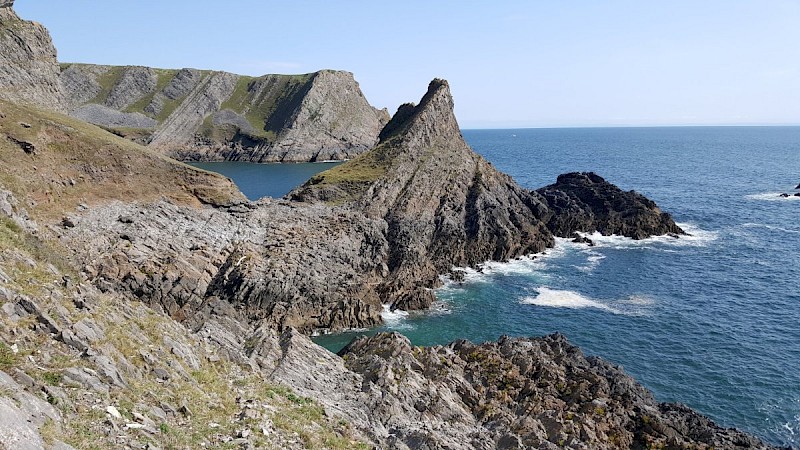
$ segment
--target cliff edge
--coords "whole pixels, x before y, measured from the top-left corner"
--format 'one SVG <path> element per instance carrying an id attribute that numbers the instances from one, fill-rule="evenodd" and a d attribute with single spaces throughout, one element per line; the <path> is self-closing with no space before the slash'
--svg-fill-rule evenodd
<path id="1" fill-rule="evenodd" d="M 425 309 L 435 300 L 431 288 L 439 284 L 439 277 L 457 267 L 474 267 L 487 260 L 503 261 L 523 255 L 540 252 L 554 245 L 554 236 L 570 236 L 576 232 L 587 231 L 641 238 L 669 233 L 682 233 L 669 215 L 661 212 L 653 202 L 636 193 L 626 193 L 596 175 L 569 174 L 560 176 L 557 183 L 537 191 L 524 189 L 471 149 L 463 138 L 453 111 L 453 101 L 447 81 L 436 79 L 431 82 L 419 105 L 403 104 L 380 134 L 380 141 L 376 148 L 352 161 L 317 175 L 288 196 L 295 200 L 341 206 L 363 212 L 367 217 L 383 219 L 387 224 L 386 238 L 390 249 L 387 263 L 390 274 L 378 288 L 385 302 L 395 309 Z"/>
<path id="2" fill-rule="evenodd" d="M 66 109 L 59 76 L 60 70 L 57 61 L 57 54 L 48 31 L 40 24 L 20 19 L 13 9 L 14 0 L 3 0 L 0 4 L 0 73 L 0 97 L 7 100 L 60 111 Z"/>

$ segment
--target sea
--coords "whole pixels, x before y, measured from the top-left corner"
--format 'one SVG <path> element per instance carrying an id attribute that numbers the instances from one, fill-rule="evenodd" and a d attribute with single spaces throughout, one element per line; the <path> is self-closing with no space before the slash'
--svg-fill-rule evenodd
<path id="1" fill-rule="evenodd" d="M 335 352 L 355 337 L 382 331 L 399 331 L 417 345 L 441 345 L 460 338 L 482 343 L 502 336 L 540 336 L 560 331 L 585 352 L 616 364 L 653 392 L 658 401 L 683 403 L 712 418 L 718 425 L 740 428 L 776 445 L 800 447 L 800 197 L 793 195 L 800 180 L 800 127 L 670 127 L 662 128 L 598 128 L 463 130 L 467 142 L 500 170 L 513 176 L 522 186 L 532 189 L 553 183 L 559 173 L 591 170 L 626 190 L 635 190 L 658 202 L 690 235 L 682 238 L 660 237 L 637 241 L 621 237 L 592 235 L 593 247 L 563 239 L 547 252 L 504 263 L 488 262 L 477 270 L 470 269 L 463 283 L 446 282 L 436 293 L 437 301 L 431 311 L 412 313 L 384 310 L 385 325 L 378 328 L 314 337 L 316 342 Z M 228 173 L 243 188 L 248 177 Z"/>

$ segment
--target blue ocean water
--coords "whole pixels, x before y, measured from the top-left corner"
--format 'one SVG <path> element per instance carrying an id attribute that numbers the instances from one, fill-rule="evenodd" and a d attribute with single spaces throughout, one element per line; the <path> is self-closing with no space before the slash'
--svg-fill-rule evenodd
<path id="1" fill-rule="evenodd" d="M 189 164 L 195 167 L 219 173 L 232 179 L 247 198 L 251 200 L 256 200 L 266 196 L 277 198 L 284 196 L 293 188 L 302 184 L 313 176 L 320 172 L 331 168 L 341 163 L 336 162 L 330 163 L 274 163 L 262 164 L 246 162 L 227 161 L 225 162 L 198 162 Z"/>
<path id="2" fill-rule="evenodd" d="M 563 240 L 545 255 L 502 264 L 487 264 L 482 272 L 471 272 L 463 284 L 449 284 L 437 291 L 437 306 L 427 313 L 385 313 L 386 324 L 377 330 L 397 330 L 419 345 L 444 344 L 460 337 L 479 342 L 507 336 L 537 336 L 559 331 L 584 350 L 619 365 L 656 394 L 659 401 L 682 402 L 713 418 L 718 424 L 740 428 L 776 444 L 800 446 L 800 197 L 780 198 L 779 192 L 793 193 L 800 180 L 800 127 L 704 127 L 696 128 L 649 128 L 466 130 L 463 135 L 473 148 L 528 189 L 552 183 L 558 174 L 571 171 L 594 171 L 624 189 L 635 189 L 656 201 L 693 235 L 685 239 L 659 238 L 636 242 L 620 238 L 596 238 L 597 245 L 592 248 Z M 316 337 L 316 341 L 331 349 L 338 349 L 360 332 Z"/>

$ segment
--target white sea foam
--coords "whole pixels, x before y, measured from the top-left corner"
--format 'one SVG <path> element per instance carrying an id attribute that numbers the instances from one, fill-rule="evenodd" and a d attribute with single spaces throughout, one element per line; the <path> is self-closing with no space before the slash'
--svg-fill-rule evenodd
<path id="1" fill-rule="evenodd" d="M 744 197 L 749 200 L 766 201 L 800 201 L 800 196 L 796 196 L 792 194 L 788 197 L 782 197 L 781 194 L 785 192 L 770 192 L 766 193 L 763 193 L 747 195 Z"/>
<path id="2" fill-rule="evenodd" d="M 527 275 L 541 272 L 546 267 L 547 261 L 556 258 L 563 256 L 566 252 L 566 248 L 558 241 L 556 246 L 541 253 L 533 254 L 520 257 L 516 259 L 504 262 L 490 261 L 485 262 L 479 265 L 477 269 L 471 268 L 460 268 L 456 267 L 453 269 L 464 272 L 464 283 L 486 282 L 491 281 L 492 277 L 498 275 Z M 457 288 L 461 283 L 454 283 L 444 278 L 445 289 Z"/>
<path id="3" fill-rule="evenodd" d="M 655 245 L 659 246 L 680 247 L 704 247 L 718 238 L 719 233 L 715 231 L 709 231 L 701 229 L 695 225 L 687 223 L 680 223 L 679 226 L 688 234 L 680 236 L 667 235 L 655 236 L 644 239 L 638 240 L 623 236 L 615 235 L 605 236 L 598 232 L 590 233 L 579 233 L 580 235 L 592 240 L 597 248 L 610 248 L 614 249 L 635 248 L 651 248 Z"/>
<path id="4" fill-rule="evenodd" d="M 414 328 L 407 321 L 409 313 L 405 311 L 397 309 L 392 311 L 389 304 L 384 304 L 381 316 L 386 326 L 393 329 L 409 329 Z"/>
<path id="5" fill-rule="evenodd" d="M 619 300 L 596 300 L 574 291 L 552 289 L 544 286 L 535 289 L 537 296 L 528 296 L 521 299 L 519 303 L 543 307 L 576 309 L 591 308 L 597 309 L 615 314 L 633 316 L 639 316 L 648 315 L 650 308 L 656 303 L 651 297 L 639 295 L 632 295 Z"/>
<path id="6" fill-rule="evenodd" d="M 605 304 L 594 300 L 573 291 L 557 290 L 546 287 L 536 287 L 537 295 L 534 297 L 524 297 L 519 303 L 545 307 L 578 309 L 585 308 L 594 308 L 603 310 L 614 313 L 619 312 Z"/>

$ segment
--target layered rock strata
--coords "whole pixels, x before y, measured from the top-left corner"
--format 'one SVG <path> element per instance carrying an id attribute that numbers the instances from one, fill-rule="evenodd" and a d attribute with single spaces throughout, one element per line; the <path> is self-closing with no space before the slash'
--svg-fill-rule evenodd
<path id="1" fill-rule="evenodd" d="M 49 109 L 63 110 L 65 103 L 59 76 L 59 70 L 56 51 L 48 31 L 40 24 L 20 19 L 13 9 L 13 0 L 5 0 L 0 3 L 0 63 L 0 98 Z"/>
<path id="2" fill-rule="evenodd" d="M 202 71 L 194 69 L 168 70 L 134 66 L 119 67 L 78 64 L 65 64 L 60 76 L 72 115 L 111 130 L 181 160 L 216 161 L 291 162 L 351 159 L 375 146 L 379 132 L 388 119 L 387 113 L 370 106 L 350 72 L 326 70 L 304 75 L 266 75 L 262 77 L 247 77 L 224 72 Z"/>
<path id="3" fill-rule="evenodd" d="M 289 381 L 301 393 L 318 399 L 330 409 L 344 415 L 384 448 L 401 449 L 612 449 L 625 448 L 766 449 L 771 447 L 744 433 L 720 427 L 685 406 L 656 402 L 650 393 L 618 368 L 599 358 L 585 356 L 560 335 L 529 339 L 504 337 L 497 341 L 478 345 L 465 341 L 457 341 L 445 346 L 415 347 L 404 337 L 395 333 L 384 333 L 355 341 L 340 352 L 341 360 L 312 347 L 303 336 L 285 332 L 280 341 L 281 359 L 267 363 L 277 378 Z"/>
<path id="4" fill-rule="evenodd" d="M 524 189 L 472 150 L 463 139 L 453 112 L 453 102 L 447 81 L 434 80 L 419 105 L 403 105 L 381 133 L 381 141 L 375 149 L 353 161 L 318 175 L 289 195 L 293 200 L 341 205 L 363 212 L 367 217 L 383 219 L 386 223 L 390 253 L 387 265 L 391 274 L 379 287 L 383 297 L 394 309 L 426 309 L 435 298 L 430 288 L 437 286 L 440 276 L 455 267 L 475 266 L 487 260 L 503 261 L 523 255 L 540 252 L 554 244 L 554 236 L 568 236 L 577 231 L 597 231 L 639 238 L 669 233 L 683 233 L 669 215 L 661 212 L 653 202 L 634 192 L 626 193 L 593 174 L 562 175 L 556 184 L 534 192 Z"/>

